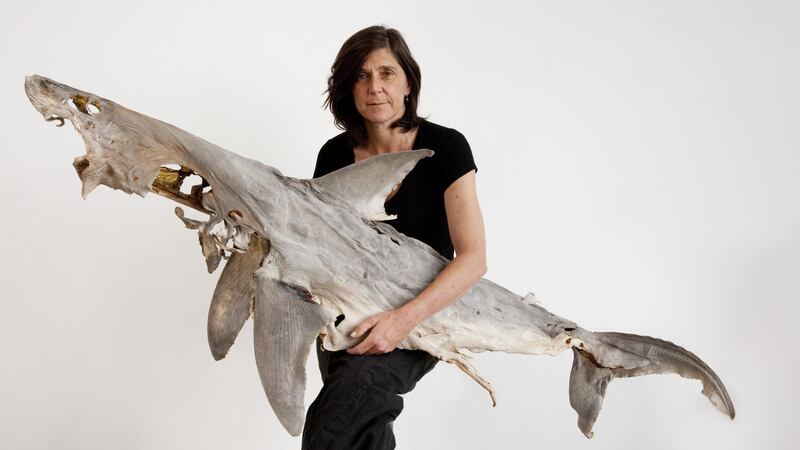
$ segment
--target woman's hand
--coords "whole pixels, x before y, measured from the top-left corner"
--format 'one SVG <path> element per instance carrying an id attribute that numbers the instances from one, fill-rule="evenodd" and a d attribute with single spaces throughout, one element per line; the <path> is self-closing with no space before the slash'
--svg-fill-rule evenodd
<path id="1" fill-rule="evenodd" d="M 367 333 L 369 333 L 363 341 L 347 350 L 349 354 L 357 355 L 366 354 L 380 354 L 392 351 L 407 337 L 416 325 L 400 308 L 396 310 L 386 311 L 374 315 L 361 322 L 354 330 L 350 336 L 357 339 Z"/>

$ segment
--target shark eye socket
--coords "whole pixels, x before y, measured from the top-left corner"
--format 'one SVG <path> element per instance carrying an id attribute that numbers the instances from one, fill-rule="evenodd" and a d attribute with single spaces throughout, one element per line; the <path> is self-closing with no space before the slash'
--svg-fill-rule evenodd
<path id="1" fill-rule="evenodd" d="M 96 100 L 89 101 L 87 97 L 79 94 L 71 95 L 69 103 L 72 107 L 83 113 L 91 116 L 96 114 L 100 112 L 100 102 Z"/>

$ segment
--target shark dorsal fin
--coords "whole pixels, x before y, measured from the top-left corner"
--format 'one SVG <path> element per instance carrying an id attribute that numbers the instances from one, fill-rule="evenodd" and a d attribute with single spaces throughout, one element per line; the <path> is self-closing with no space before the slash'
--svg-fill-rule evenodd
<path id="1" fill-rule="evenodd" d="M 409 151 L 397 152 L 379 155 L 347 166 L 311 181 L 318 190 L 342 198 L 366 218 L 370 220 L 389 220 L 397 217 L 387 215 L 384 209 L 384 204 L 387 198 L 415 166 L 420 159 L 434 155 L 432 150 L 425 149 Z"/>

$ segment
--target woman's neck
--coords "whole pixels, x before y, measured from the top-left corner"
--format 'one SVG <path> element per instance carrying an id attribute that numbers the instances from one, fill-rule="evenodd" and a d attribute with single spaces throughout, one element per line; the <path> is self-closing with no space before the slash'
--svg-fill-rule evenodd
<path id="1" fill-rule="evenodd" d="M 407 150 L 412 149 L 417 130 L 416 128 L 405 132 L 399 127 L 392 128 L 387 124 L 372 124 L 366 123 L 368 139 L 367 145 L 363 147 L 357 147 L 356 150 L 369 156 Z"/>

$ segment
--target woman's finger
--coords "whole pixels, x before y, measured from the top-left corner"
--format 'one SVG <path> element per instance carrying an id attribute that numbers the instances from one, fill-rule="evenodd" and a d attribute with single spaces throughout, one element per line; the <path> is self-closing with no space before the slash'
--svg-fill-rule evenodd
<path id="1" fill-rule="evenodd" d="M 358 355 L 365 354 L 372 350 L 374 343 L 372 338 L 368 336 L 367 338 L 357 345 L 350 348 L 345 351 L 350 354 Z"/>
<path id="2" fill-rule="evenodd" d="M 361 336 L 370 329 L 377 323 L 377 315 L 373 315 L 360 323 L 351 333 L 350 336 L 353 338 L 357 338 Z"/>

